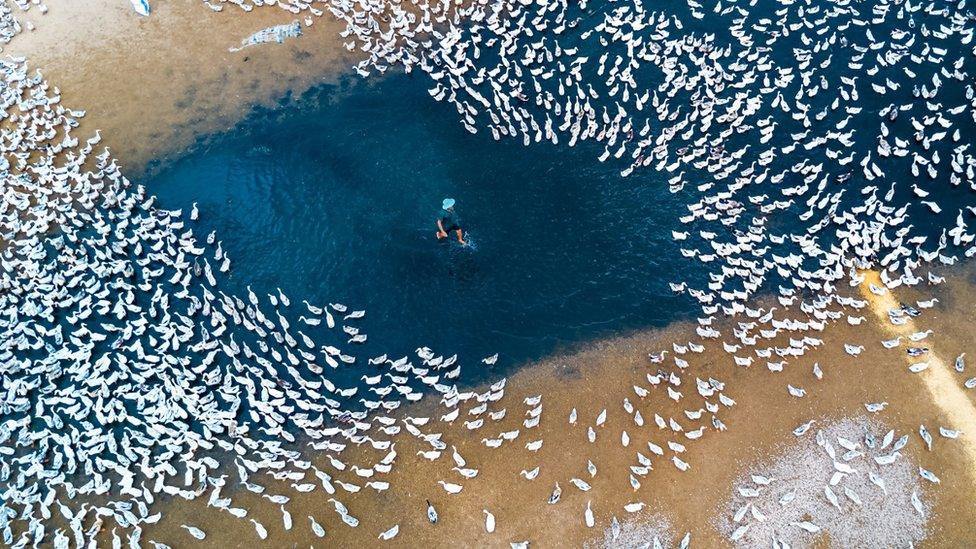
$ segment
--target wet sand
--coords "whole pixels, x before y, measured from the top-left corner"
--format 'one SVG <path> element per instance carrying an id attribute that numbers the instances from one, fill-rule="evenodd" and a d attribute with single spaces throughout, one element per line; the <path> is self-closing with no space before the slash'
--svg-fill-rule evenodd
<path id="1" fill-rule="evenodd" d="M 303 35 L 283 42 L 255 45 L 233 53 L 227 50 L 258 30 L 273 25 L 291 23 L 300 17 L 273 6 L 246 13 L 230 4 L 217 14 L 199 0 L 172 0 L 154 3 L 151 17 L 139 17 L 125 0 L 86 0 L 82 2 L 54 2 L 45 16 L 36 9 L 14 13 L 22 22 L 33 21 L 37 30 L 21 33 L 4 48 L 4 54 L 27 57 L 32 70 L 40 68 L 48 81 L 60 88 L 65 106 L 87 110 L 78 137 L 100 129 L 104 139 L 130 179 L 139 175 L 148 164 L 156 165 L 181 152 L 207 134 L 229 130 L 256 106 L 272 108 L 322 82 L 336 82 L 349 71 L 353 56 L 343 48 L 338 34 L 343 28 L 330 16 L 316 17 L 312 26 L 303 26 Z"/>
<path id="2" fill-rule="evenodd" d="M 921 481 L 924 501 L 933 507 L 923 547 L 957 547 L 976 544 L 976 509 L 971 494 L 976 481 L 973 457 L 968 451 L 976 432 L 968 431 L 955 441 L 938 436 L 938 426 L 966 430 L 959 422 L 972 420 L 939 406 L 926 387 L 924 376 L 908 372 L 904 347 L 884 349 L 879 340 L 891 337 L 892 329 L 862 310 L 868 321 L 854 328 L 841 319 L 820 335 L 825 345 L 789 362 L 783 373 L 772 373 L 759 363 L 746 368 L 736 366 L 717 342 L 709 342 L 705 353 L 683 355 L 692 364 L 683 375 L 681 402 L 668 400 L 662 384 L 641 400 L 632 389 L 635 384 L 650 388 L 644 374 L 656 372 L 646 353 L 670 347 L 670 341 L 698 341 L 692 326 L 682 325 L 603 342 L 570 356 L 555 357 L 527 366 L 509 379 L 506 396 L 488 410 L 507 408 L 506 418 L 471 432 L 461 426 L 462 417 L 451 426 L 432 422 L 425 432 L 441 432 L 450 449 L 434 463 L 414 456 L 420 446 L 411 436 L 397 438 L 397 467 L 385 478 L 393 487 L 379 495 L 370 489 L 338 496 L 362 522 L 356 529 L 342 524 L 323 491 L 296 495 L 287 506 L 296 524 L 290 532 L 284 532 L 278 508 L 241 489 L 233 493 L 234 506 L 243 507 L 268 528 L 270 542 L 276 546 L 349 546 L 376 543 L 376 535 L 397 523 L 401 534 L 389 544 L 397 546 L 506 546 L 510 541 L 529 540 L 538 547 L 562 547 L 601 542 L 613 515 L 622 521 L 662 514 L 673 526 L 675 540 L 690 530 L 694 547 L 729 547 L 728 533 L 715 526 L 731 513 L 729 504 L 735 481 L 795 442 L 792 429 L 813 418 L 822 424 L 840 418 L 866 416 L 911 438 L 902 455 L 941 477 L 940 486 Z M 926 343 L 949 363 L 973 343 L 967 328 L 976 313 L 976 293 L 968 281 L 970 269 L 956 268 L 954 282 L 931 290 L 942 302 L 914 320 L 914 328 L 936 330 Z M 210 509 L 201 500 L 161 506 L 164 521 L 146 532 L 149 537 L 177 545 L 198 544 L 176 525 L 193 523 L 208 532 L 207 545 L 246 547 L 258 542 L 251 525 Z M 727 384 L 724 392 L 738 403 L 718 412 L 728 431 L 707 430 L 699 441 L 668 436 L 653 423 L 654 412 L 694 427 L 681 410 L 698 408 L 702 401 L 693 385 L 695 377 L 715 377 Z M 685 445 L 690 470 L 681 473 L 669 461 L 648 452 L 646 440 L 664 447 L 669 438 Z M 636 451 L 652 458 L 654 468 L 636 492 L 629 487 L 629 465 L 637 465 Z M 528 430 L 520 425 L 528 408 L 522 398 L 543 394 L 541 426 Z M 451 444 L 480 473 L 470 481 L 452 471 Z M 479 440 L 521 427 L 522 436 L 498 449 L 487 449 Z M 586 431 L 604 407 L 609 413 L 593 444 L 587 442 Z M 444 414 L 425 401 L 403 412 L 414 417 Z M 638 427 L 622 407 L 625 396 L 643 415 L 646 425 Z M 439 525 L 431 527 L 424 514 L 426 498 L 432 500 L 441 516 Z M 917 431 L 922 423 L 936 436 L 932 452 L 925 450 Z M 307 515 L 313 515 L 329 532 L 323 540 L 311 536 Z M 498 520 L 495 534 L 486 534 L 482 509 L 489 509 Z M 450 496 L 437 484 L 438 479 L 463 485 L 462 493 Z M 586 502 L 591 502 L 598 527 L 589 530 L 584 524 Z M 640 513 L 628 516 L 622 506 L 640 500 L 649 506 Z M 558 505 L 545 504 L 557 480 L 564 492 Z M 594 488 L 585 494 L 569 483 L 572 476 L 588 481 Z M 864 403 L 888 401 L 883 413 L 867 414 Z M 519 476 L 519 471 L 540 465 L 542 470 L 533 482 Z M 844 353 L 844 342 L 866 346 L 858 358 Z M 787 383 L 808 390 L 802 400 L 788 395 Z M 525 449 L 524 443 L 542 438 L 544 445 L 536 454 Z M 340 456 L 349 463 L 362 462 L 353 448 Z M 900 289 L 894 296 L 904 301 L 920 291 Z M 811 372 L 814 361 L 823 368 L 824 380 L 817 380 Z M 575 406 L 580 416 L 576 426 L 569 425 L 567 418 Z M 342 479 L 362 485 L 363 481 L 347 470 Z M 974 374 L 952 374 L 958 386 Z M 976 391 L 963 391 L 963 398 L 972 406 Z M 586 468 L 589 459 L 598 467 L 592 480 Z M 629 433 L 630 447 L 622 447 L 621 432 Z M 814 546 L 831 546 L 822 536 Z"/>

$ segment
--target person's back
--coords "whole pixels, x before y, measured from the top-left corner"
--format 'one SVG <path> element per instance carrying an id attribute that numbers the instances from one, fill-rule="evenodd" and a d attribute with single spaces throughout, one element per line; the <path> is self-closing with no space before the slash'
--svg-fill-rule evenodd
<path id="1" fill-rule="evenodd" d="M 449 232 L 460 228 L 460 218 L 456 211 L 452 209 L 448 210 L 443 208 L 439 210 L 438 217 L 445 231 Z"/>

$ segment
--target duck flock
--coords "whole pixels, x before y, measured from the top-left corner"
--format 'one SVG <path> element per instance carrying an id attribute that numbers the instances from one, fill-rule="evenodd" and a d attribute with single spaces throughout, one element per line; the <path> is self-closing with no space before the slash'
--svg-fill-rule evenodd
<path id="1" fill-rule="evenodd" d="M 833 547 L 908 547 L 925 539 L 924 517 L 933 511 L 922 501 L 920 481 L 938 482 L 934 474 L 920 467 L 921 475 L 915 472 L 909 460 L 895 458 L 909 443 L 910 435 L 884 429 L 874 422 L 862 417 L 857 420 L 843 419 L 799 435 L 801 443 L 791 447 L 775 460 L 737 481 L 726 529 L 731 532 L 730 540 L 738 546 L 754 547 L 769 545 L 781 547 L 793 540 L 804 539 L 797 534 L 815 534 L 826 532 Z M 850 525 L 852 515 L 858 516 L 856 528 Z"/>
<path id="2" fill-rule="evenodd" d="M 330 14 L 346 23 L 344 44 L 363 55 L 355 70 L 364 76 L 399 70 L 429 78 L 431 98 L 453 105 L 465 129 L 534 146 L 575 145 L 595 160 L 619 164 L 623 184 L 651 180 L 686 198 L 687 211 L 679 214 L 682 255 L 703 265 L 671 286 L 700 304 L 696 341 L 675 342 L 669 350 L 649 350 L 649 364 L 622 405 L 632 424 L 618 442 L 635 455 L 628 489 L 639 490 L 658 463 L 688 471 L 684 446 L 725 427 L 720 412 L 735 403 L 716 374 L 695 376 L 695 356 L 720 344 L 731 368 L 761 364 L 775 373 L 822 341 L 817 334 L 833 321 L 861 324 L 867 301 L 850 295 L 868 268 L 882 272 L 878 295 L 901 285 L 938 284 L 936 269 L 976 253 L 970 225 L 976 215 L 976 161 L 968 140 L 976 131 L 974 76 L 976 13 L 962 1 L 956 3 L 753 0 L 676 4 L 648 11 L 640 1 L 588 2 L 501 0 L 493 2 L 234 0 L 243 9 L 272 4 L 309 18 Z M 444 462 L 451 477 L 434 485 L 451 495 L 477 479 L 478 470 L 444 439 L 447 425 L 462 425 L 490 449 L 515 446 L 537 453 L 544 395 L 507 399 L 505 378 L 476 391 L 462 385 L 461 360 L 421 346 L 409 357 L 365 356 L 364 309 L 292 299 L 280 290 L 230 292 L 227 279 L 238 276 L 217 234 L 201 232 L 198 211 L 168 211 L 122 174 L 97 134 L 82 140 L 72 134 L 85 112 L 62 106 L 59 92 L 23 59 L 0 60 L 3 200 L 0 216 L 0 374 L 0 533 L 6 545 L 86 546 L 103 536 L 140 547 L 143 527 L 161 520 L 157 498 L 199 499 L 252 525 L 258 539 L 268 530 L 230 495 L 243 488 L 281 507 L 283 524 L 322 538 L 330 528 L 360 527 L 355 508 L 342 502 L 346 494 L 390 490 L 389 472 L 415 458 Z M 325 491 L 335 512 L 292 523 L 289 492 Z M 548 503 L 558 505 L 564 486 L 587 493 L 597 471 L 591 461 L 586 473 L 555 483 Z M 574 411 L 568 419 L 592 445 L 608 417 L 580 418 Z M 925 299 L 890 310 L 891 323 L 902 324 L 935 302 Z M 20 28 L 6 2 L 0 2 L 0 36 L 9 40 Z M 421 418 L 405 410 L 426 396 L 437 401 L 437 412 Z M 397 439 L 408 436 L 423 447 L 418 456 L 397 456 Z M 518 409 L 519 427 L 500 429 L 508 409 Z M 639 513 L 647 504 L 638 498 L 616 513 Z M 185 534 L 203 541 L 206 531 L 187 523 Z M 753 297 L 771 291 L 776 302 L 760 307 Z M 383 541 L 399 535 L 396 524 L 376 533 Z M 485 530 L 495 531 L 494 514 L 485 509 Z M 581 519 L 593 528 L 594 513 L 588 503 Z M 865 348 L 853 341 L 843 348 L 854 357 Z M 721 317 L 730 318 L 731 334 L 718 331 Z M 928 349 L 914 343 L 906 352 L 922 356 Z M 539 466 L 521 472 L 529 482 L 539 474 Z M 645 422 L 661 434 L 642 438 Z M 427 504 L 429 521 L 438 521 L 435 505 Z M 790 385 L 789 394 L 801 399 L 806 391 Z M 815 534 L 813 523 L 795 535 Z"/>
<path id="3" fill-rule="evenodd" d="M 532 143 L 563 143 L 597 152 L 599 161 L 620 163 L 622 177 L 653 170 L 672 191 L 687 197 L 687 209 L 672 237 L 682 244 L 681 254 L 705 264 L 700 276 L 674 282 L 672 288 L 697 300 L 705 314 L 698 335 L 718 337 L 710 326 L 715 314 L 746 315 L 748 328 L 737 331 L 738 348 L 755 347 L 772 332 L 821 330 L 827 321 L 845 317 L 855 325 L 862 302 L 845 298 L 836 287 L 861 284 L 860 269 L 878 269 L 887 288 L 941 281 L 940 276 L 924 272 L 976 254 L 976 233 L 969 227 L 976 216 L 976 158 L 966 137 L 976 131 L 976 85 L 972 76 L 976 11 L 963 2 L 941 4 L 766 1 L 674 4 L 666 12 L 646 10 L 641 2 L 609 2 L 598 7 L 564 2 L 312 2 L 294 0 L 277 6 L 317 14 L 321 5 L 345 23 L 345 47 L 363 52 L 355 70 L 364 77 L 396 68 L 421 71 L 432 79 L 431 97 L 454 105 L 466 129 Z M 753 295 L 774 287 L 784 308 L 801 309 L 804 319 L 748 306 Z M 238 1 L 245 9 L 273 3 Z M 789 352 L 798 354 L 811 345 L 809 339 Z M 796 231 L 796 218 L 806 231 Z"/>

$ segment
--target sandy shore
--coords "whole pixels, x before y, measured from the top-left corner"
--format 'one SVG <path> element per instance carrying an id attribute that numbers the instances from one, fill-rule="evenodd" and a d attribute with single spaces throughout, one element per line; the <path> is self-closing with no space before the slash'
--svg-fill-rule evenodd
<path id="1" fill-rule="evenodd" d="M 47 15 L 34 8 L 26 13 L 14 10 L 21 21 L 33 21 L 37 30 L 22 33 L 3 49 L 5 54 L 27 57 L 32 69 L 41 69 L 48 81 L 60 88 L 65 106 L 88 111 L 81 128 L 86 131 L 101 130 L 105 141 L 130 177 L 140 174 L 147 162 L 160 160 L 191 145 L 201 136 L 230 129 L 257 105 L 274 106 L 289 95 L 297 95 L 322 82 L 335 82 L 350 70 L 352 54 L 343 49 L 338 34 L 343 28 L 330 16 L 316 17 L 312 26 L 303 26 L 303 36 L 280 43 L 263 44 L 232 53 L 227 50 L 254 32 L 268 26 L 293 22 L 298 17 L 273 6 L 246 13 L 231 5 L 216 14 L 198 0 L 172 0 L 154 3 L 151 17 L 139 17 L 125 0 L 86 0 L 82 2 L 53 2 Z"/>

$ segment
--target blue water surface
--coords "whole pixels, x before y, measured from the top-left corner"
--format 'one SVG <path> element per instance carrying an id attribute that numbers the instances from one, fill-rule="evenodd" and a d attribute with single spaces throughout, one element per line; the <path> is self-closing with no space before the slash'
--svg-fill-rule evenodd
<path id="1" fill-rule="evenodd" d="M 662 325 L 697 310 L 689 298 L 675 296 L 668 286 L 689 263 L 679 258 L 670 234 L 682 202 L 669 193 L 661 175 L 648 172 L 622 179 L 619 166 L 594 162 L 602 150 L 586 144 L 572 148 L 546 143 L 526 147 L 514 139 L 497 142 L 484 132 L 469 134 L 459 124 L 451 107 L 431 101 L 422 79 L 394 74 L 374 84 L 355 84 L 352 91 L 323 87 L 284 107 L 254 114 L 233 132 L 212 138 L 154 175 L 146 184 L 164 207 L 188 209 L 197 201 L 201 214 L 193 229 L 201 236 L 213 230 L 233 261 L 231 290 L 241 291 L 248 282 L 258 294 L 280 287 L 296 301 L 340 302 L 369 311 L 362 325 L 369 336 L 367 351 L 401 356 L 422 345 L 447 354 L 459 353 L 468 364 L 498 351 L 500 369 L 622 331 Z M 457 198 L 457 210 L 473 247 L 436 241 L 434 221 L 443 197 Z"/>

